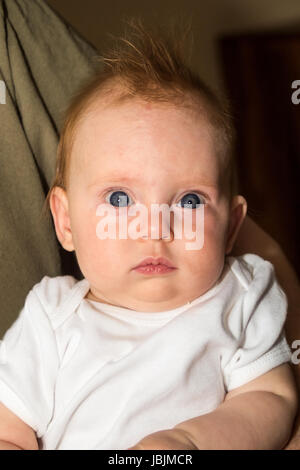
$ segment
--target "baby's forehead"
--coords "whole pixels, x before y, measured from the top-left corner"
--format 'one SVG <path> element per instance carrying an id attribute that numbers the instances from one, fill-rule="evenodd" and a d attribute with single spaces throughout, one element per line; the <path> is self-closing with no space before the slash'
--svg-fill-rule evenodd
<path id="1" fill-rule="evenodd" d="M 211 139 L 213 132 L 213 127 L 209 121 L 207 113 L 204 105 L 197 103 L 191 99 L 183 100 L 179 106 L 177 102 L 167 101 L 160 102 L 147 100 L 141 97 L 116 96 L 113 100 L 101 95 L 94 99 L 82 114 L 77 122 L 74 134 L 74 141 L 79 134 L 83 139 L 90 139 L 90 134 L 95 132 L 95 127 L 104 139 L 107 134 L 120 132 L 124 129 L 154 130 L 163 132 L 174 127 L 179 133 L 184 126 L 186 131 L 195 132 L 204 130 Z"/>
<path id="2" fill-rule="evenodd" d="M 165 122 L 169 131 L 166 136 L 153 133 L 145 136 L 143 127 L 139 121 L 145 113 L 152 110 L 152 103 L 141 106 L 137 103 L 130 103 L 130 109 L 126 108 L 125 117 L 132 114 L 137 117 L 137 125 L 141 125 L 142 130 L 140 136 L 125 132 L 124 137 L 119 135 L 123 131 L 113 118 L 114 112 L 106 119 L 101 119 L 101 135 L 101 140 L 98 135 L 97 118 L 103 109 L 99 109 L 85 121 L 85 129 L 80 144 L 71 157 L 76 160 L 74 170 L 77 176 L 86 182 L 86 187 L 124 184 L 124 186 L 131 188 L 137 188 L 143 192 L 147 187 L 155 194 L 176 190 L 186 187 L 196 187 L 200 184 L 218 187 L 218 164 L 211 148 L 211 143 L 201 143 L 201 151 L 203 155 L 196 155 L 196 150 L 184 147 L 180 141 L 189 139 L 189 133 L 184 137 L 173 131 L 170 122 Z M 115 108 L 117 118 L 123 123 L 123 117 L 119 119 L 120 108 Z M 166 115 L 171 121 L 173 112 L 169 109 Z M 157 113 L 162 112 L 162 108 L 156 108 Z M 158 188 L 165 186 L 165 188 L 155 192 Z M 126 118 L 123 125 L 127 125 Z M 190 121 L 186 121 L 187 128 Z M 140 132 L 137 127 L 136 132 Z M 187 132 L 191 132 L 188 127 Z"/>
<path id="3" fill-rule="evenodd" d="M 103 177 L 109 176 L 112 171 L 111 166 L 107 163 L 113 163 L 116 155 L 115 149 L 119 146 L 120 153 L 128 154 L 134 140 L 140 147 L 140 157 L 148 147 L 148 140 L 152 141 L 153 146 L 163 150 L 172 140 L 177 141 L 178 146 L 174 148 L 174 165 L 179 166 L 183 178 L 194 170 L 192 165 L 183 165 L 182 162 L 186 157 L 180 141 L 184 138 L 189 146 L 191 141 L 200 143 L 199 159 L 203 157 L 203 153 L 209 155 L 208 167 L 213 164 L 215 171 L 220 172 L 222 163 L 216 154 L 213 128 L 207 117 L 204 106 L 198 106 L 191 100 L 180 106 L 176 103 L 170 102 L 156 102 L 145 100 L 139 97 L 124 97 L 112 100 L 104 96 L 98 96 L 82 114 L 74 129 L 72 151 L 69 156 L 70 157 L 69 166 L 78 168 L 81 172 L 90 167 L 93 173 L 93 159 L 101 153 L 101 173 Z M 134 173 L 131 159 L 126 158 L 122 158 L 122 167 L 119 172 L 120 176 Z M 147 173 L 154 174 L 151 162 L 156 163 L 160 157 L 147 152 Z M 157 170 L 160 175 L 165 165 L 165 157 L 162 152 L 160 163 L 162 167 L 161 171 Z M 140 162 L 137 162 L 135 169 L 142 170 Z M 87 159 L 88 149 L 90 154 Z"/>
<path id="4" fill-rule="evenodd" d="M 161 140 L 165 138 L 166 144 L 171 137 L 174 140 L 179 137 L 179 142 L 181 133 L 183 137 L 188 136 L 188 140 L 196 140 L 209 141 L 212 145 L 213 137 L 213 129 L 204 112 L 189 105 L 184 106 L 179 106 L 171 102 L 166 102 L 160 103 L 143 100 L 139 98 L 123 99 L 121 102 L 117 101 L 110 102 L 104 101 L 102 98 L 94 101 L 90 107 L 79 119 L 74 132 L 74 141 L 85 145 L 95 141 L 100 145 L 108 140 L 112 146 L 123 137 L 125 138 L 124 144 L 130 143 L 125 140 L 130 136 L 131 142 L 136 136 L 136 141 L 146 139 Z"/>

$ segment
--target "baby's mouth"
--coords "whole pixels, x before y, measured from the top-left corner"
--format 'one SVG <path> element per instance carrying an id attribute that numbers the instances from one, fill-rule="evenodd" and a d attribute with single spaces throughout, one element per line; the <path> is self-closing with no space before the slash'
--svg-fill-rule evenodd
<path id="1" fill-rule="evenodd" d="M 171 262 L 171 261 L 166 258 L 162 257 L 157 258 L 151 257 L 147 257 L 132 269 L 143 274 L 164 274 L 172 272 L 177 269 Z"/>
<path id="2" fill-rule="evenodd" d="M 132 269 L 134 269 L 145 266 L 163 266 L 174 269 L 177 269 L 172 263 L 170 260 L 164 257 L 160 257 L 156 258 L 152 257 L 148 257 L 143 260 L 137 265 Z"/>

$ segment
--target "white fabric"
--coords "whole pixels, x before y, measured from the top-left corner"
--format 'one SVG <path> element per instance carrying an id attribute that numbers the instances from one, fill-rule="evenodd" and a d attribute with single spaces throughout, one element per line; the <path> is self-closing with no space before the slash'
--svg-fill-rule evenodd
<path id="1" fill-rule="evenodd" d="M 3 338 L 0 349 L 0 401 L 36 431 L 42 449 L 126 449 L 151 432 L 171 428 L 180 422 L 214 410 L 224 399 L 226 392 L 240 386 L 290 359 L 291 353 L 284 336 L 283 329 L 286 313 L 286 298 L 276 281 L 272 265 L 252 253 L 237 258 L 227 257 L 222 276 L 212 289 L 192 302 L 170 311 L 151 313 L 138 312 L 93 301 L 84 298 L 90 287 L 86 279 L 79 281 L 69 275 L 52 278 L 46 276 L 30 291 L 19 317 Z"/>

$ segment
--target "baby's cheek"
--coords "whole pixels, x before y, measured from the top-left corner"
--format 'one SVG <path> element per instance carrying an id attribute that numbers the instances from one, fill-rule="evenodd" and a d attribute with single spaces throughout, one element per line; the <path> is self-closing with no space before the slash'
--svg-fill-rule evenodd
<path id="1" fill-rule="evenodd" d="M 204 235 L 202 248 L 193 252 L 195 259 L 194 268 L 202 275 L 206 275 L 207 277 L 212 279 L 216 276 L 218 276 L 223 267 L 225 254 L 225 231 L 224 222 L 220 223 L 220 220 L 212 213 L 207 213 L 204 222 Z"/>
<path id="2" fill-rule="evenodd" d="M 208 208 L 204 214 L 204 245 L 217 247 L 225 251 L 225 242 L 226 234 L 228 219 L 227 212 L 219 210 L 215 210 L 212 208 Z"/>
<path id="3" fill-rule="evenodd" d="M 73 241 L 77 258 L 79 263 L 84 264 L 90 263 L 97 255 L 100 249 L 100 245 L 102 241 L 97 238 L 96 229 L 96 224 L 87 218 L 83 217 L 77 217 L 75 222 L 73 221 L 72 231 Z"/>

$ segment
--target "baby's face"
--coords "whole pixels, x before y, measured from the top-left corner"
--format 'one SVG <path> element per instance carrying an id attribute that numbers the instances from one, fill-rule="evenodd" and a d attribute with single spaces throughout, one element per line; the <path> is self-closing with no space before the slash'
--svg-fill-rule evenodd
<path id="1" fill-rule="evenodd" d="M 216 155 L 210 127 L 202 117 L 186 109 L 131 100 L 113 107 L 100 106 L 87 116 L 79 126 L 72 151 L 68 186 L 66 194 L 62 189 L 52 196 L 50 203 L 58 237 L 65 249 L 75 251 L 81 271 L 90 283 L 91 288 L 87 298 L 144 312 L 155 312 L 176 308 L 200 296 L 214 285 L 222 272 L 225 254 L 230 244 L 229 235 L 235 238 L 244 215 L 245 201 L 240 196 L 233 210 L 230 202 L 220 186 L 220 172 L 222 168 Z M 151 203 L 176 205 L 178 211 L 192 211 L 194 229 L 196 209 L 180 207 L 190 201 L 199 204 L 204 203 L 204 243 L 202 249 L 186 250 L 186 244 L 191 241 L 183 236 L 177 239 L 173 237 L 172 215 L 170 221 L 170 238 L 162 239 L 162 218 L 159 217 L 158 238 L 151 238 L 151 228 L 155 229 L 149 215 L 148 237 L 118 239 L 100 239 L 96 231 L 101 217 L 96 213 L 99 204 L 106 204 L 117 213 L 118 197 L 123 195 L 128 206 L 125 212 L 136 204 L 143 204 L 151 214 Z M 132 269 L 148 256 L 168 258 L 176 269 L 162 273 L 145 274 Z M 128 224 L 134 217 L 128 215 Z"/>

